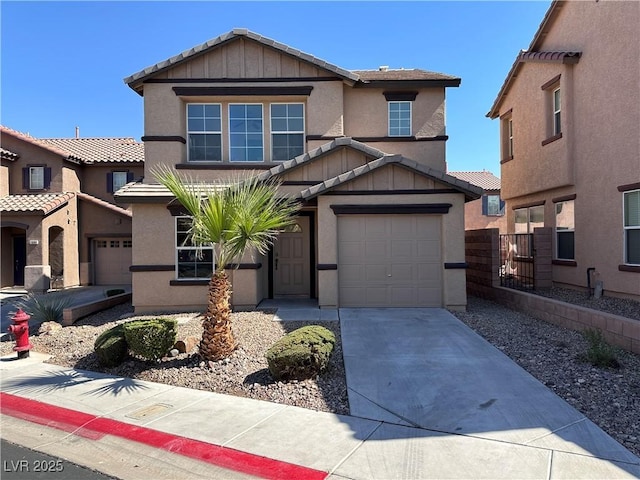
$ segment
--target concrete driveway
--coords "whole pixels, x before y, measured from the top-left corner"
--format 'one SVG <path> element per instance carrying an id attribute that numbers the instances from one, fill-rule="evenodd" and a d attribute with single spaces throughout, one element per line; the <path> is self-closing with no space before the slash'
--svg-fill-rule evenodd
<path id="1" fill-rule="evenodd" d="M 351 415 L 446 434 L 449 439 L 475 438 L 489 440 L 476 444 L 490 452 L 509 446 L 534 447 L 522 450 L 528 454 L 547 452 L 550 464 L 561 465 L 563 455 L 569 454 L 572 459 L 590 457 L 604 468 L 609 461 L 630 463 L 622 469 L 633 475 L 640 473 L 638 458 L 610 437 L 598 427 L 446 310 L 442 309 L 340 309 L 341 329 Z"/>

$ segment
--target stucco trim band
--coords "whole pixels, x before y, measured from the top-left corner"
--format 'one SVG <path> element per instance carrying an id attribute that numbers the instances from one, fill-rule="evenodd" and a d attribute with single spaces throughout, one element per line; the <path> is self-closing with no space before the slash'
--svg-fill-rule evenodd
<path id="1" fill-rule="evenodd" d="M 512 210 L 514 210 L 522 208 L 527 208 L 532 207 L 545 205 L 546 201 L 547 200 L 542 200 L 540 201 L 539 201 L 523 204 L 516 205 L 512 207 Z"/>
<path id="2" fill-rule="evenodd" d="M 624 185 L 622 185 L 617 187 L 618 192 L 624 192 L 633 190 L 640 189 L 640 182 L 637 183 Z"/>
<path id="3" fill-rule="evenodd" d="M 169 271 L 175 271 L 175 265 L 132 265 L 128 268 L 130 272 L 148 272 Z"/>
<path id="4" fill-rule="evenodd" d="M 572 194 L 568 195 L 552 198 L 552 203 L 557 203 L 567 201 L 574 200 L 578 197 L 577 196 L 576 194 Z"/>
<path id="5" fill-rule="evenodd" d="M 152 136 L 142 136 L 141 139 L 144 142 L 178 142 L 186 144 L 186 139 L 181 136 L 157 135 Z"/>
<path id="6" fill-rule="evenodd" d="M 619 272 L 620 271 L 635 273 L 640 273 L 640 266 L 624 265 L 619 265 L 618 268 Z"/>
<path id="7" fill-rule="evenodd" d="M 562 138 L 563 137 L 562 133 L 559 133 L 555 135 L 546 139 L 541 142 L 541 146 L 544 146 Z"/>

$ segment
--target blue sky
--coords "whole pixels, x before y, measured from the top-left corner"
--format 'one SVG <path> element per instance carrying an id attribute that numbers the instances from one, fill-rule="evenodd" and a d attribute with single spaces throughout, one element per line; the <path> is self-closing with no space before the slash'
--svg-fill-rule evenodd
<path id="1" fill-rule="evenodd" d="M 108 136 L 131 136 L 139 140 L 143 133 L 143 99 L 123 83 L 123 78 L 237 27 L 247 28 L 347 69 L 374 69 L 381 65 L 437 71 L 462 77 L 461 87 L 447 89 L 448 170 L 489 170 L 499 175 L 498 142 L 498 123 L 485 117 L 519 50 L 527 48 L 549 5 L 549 1 L 504 1 L 318 2 L 17 2 L 4 0 L 0 3 L 1 25 L 1 77 L 0 122 L 9 127 L 39 137 L 74 137 L 76 125 L 83 137 Z"/>

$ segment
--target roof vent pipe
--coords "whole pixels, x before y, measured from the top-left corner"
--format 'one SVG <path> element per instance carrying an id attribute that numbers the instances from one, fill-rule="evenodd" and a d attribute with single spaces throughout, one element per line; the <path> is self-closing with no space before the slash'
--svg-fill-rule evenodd
<path id="1" fill-rule="evenodd" d="M 78 139 L 79 139 L 79 126 L 76 126 L 75 129 L 75 138 Z"/>
<path id="2" fill-rule="evenodd" d="M 379 66 L 379 71 L 386 72 L 387 70 L 388 72 L 389 66 L 383 65 L 385 66 Z"/>

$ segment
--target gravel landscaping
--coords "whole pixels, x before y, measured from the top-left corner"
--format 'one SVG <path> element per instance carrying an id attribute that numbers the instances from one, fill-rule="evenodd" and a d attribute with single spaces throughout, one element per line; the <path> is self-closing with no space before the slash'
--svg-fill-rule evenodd
<path id="1" fill-rule="evenodd" d="M 229 359 L 214 363 L 204 363 L 195 352 L 181 354 L 153 363 L 131 357 L 120 366 L 113 368 L 102 368 L 93 352 L 94 341 L 100 333 L 118 323 L 135 318 L 150 318 L 134 315 L 130 304 L 124 304 L 79 320 L 72 326 L 33 333 L 32 342 L 35 350 L 53 355 L 49 362 L 59 365 L 145 380 L 298 406 L 311 409 L 341 414 L 349 413 L 339 322 L 321 322 L 334 333 L 337 341 L 328 370 L 315 379 L 286 383 L 273 381 L 267 369 L 265 354 L 268 348 L 286 333 L 310 322 L 275 322 L 271 311 L 239 312 L 233 314 L 233 330 L 241 345 Z M 452 312 L 460 319 L 634 453 L 640 456 L 640 356 L 621 350 L 616 353 L 620 369 L 596 368 L 580 359 L 588 347 L 582 334 L 540 321 L 492 302 L 470 297 L 467 312 Z M 199 339 L 202 333 L 201 318 L 196 314 L 161 315 L 178 319 L 179 340 L 192 335 Z M 639 318 L 632 301 L 607 299 L 609 312 Z M 573 291 L 565 292 L 554 289 L 556 298 L 589 307 L 586 296 Z M 13 341 L 0 342 L 0 355 L 12 354 Z"/>

